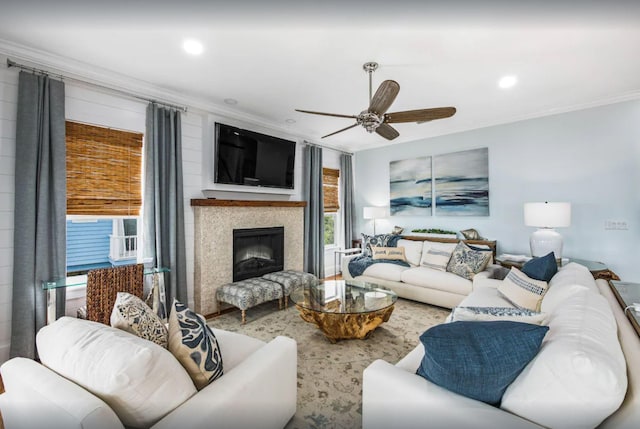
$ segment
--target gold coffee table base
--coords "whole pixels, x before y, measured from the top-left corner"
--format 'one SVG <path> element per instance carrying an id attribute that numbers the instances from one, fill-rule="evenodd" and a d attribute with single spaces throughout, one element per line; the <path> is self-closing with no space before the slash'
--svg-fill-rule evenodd
<path id="1" fill-rule="evenodd" d="M 302 319 L 310 323 L 316 324 L 330 342 L 335 344 L 338 340 L 345 339 L 365 339 L 369 337 L 373 331 L 381 324 L 388 321 L 394 309 L 394 304 L 381 310 L 361 313 L 330 313 L 311 310 L 300 306 L 296 305 Z"/>

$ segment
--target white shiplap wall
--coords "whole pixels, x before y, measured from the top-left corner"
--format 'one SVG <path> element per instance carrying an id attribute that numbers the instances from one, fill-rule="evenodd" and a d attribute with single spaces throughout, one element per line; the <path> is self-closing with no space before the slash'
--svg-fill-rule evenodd
<path id="1" fill-rule="evenodd" d="M 15 130 L 18 74 L 17 69 L 4 69 L 0 70 L 0 364 L 9 358 L 12 283 L 14 188 Z M 107 92 L 67 82 L 66 87 L 66 118 L 75 121 L 144 133 L 145 129 L 146 102 L 127 98 Z M 189 306 L 193 307 L 193 267 L 194 231 L 193 212 L 190 206 L 190 198 L 202 198 L 202 186 L 201 169 L 204 114 L 188 112 L 182 115 L 182 121 L 184 176 L 185 224 L 187 267 L 187 282 L 189 290 Z"/>
<path id="2" fill-rule="evenodd" d="M 13 228 L 14 196 L 15 134 L 15 125 L 17 109 L 17 72 L 4 69 L 0 69 L 0 364 L 9 358 L 9 352 L 11 325 L 11 304 L 13 268 Z"/>

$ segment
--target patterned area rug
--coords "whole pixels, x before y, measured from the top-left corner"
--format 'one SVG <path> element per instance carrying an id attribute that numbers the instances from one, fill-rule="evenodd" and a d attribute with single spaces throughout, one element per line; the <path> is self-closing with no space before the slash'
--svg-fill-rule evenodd
<path id="1" fill-rule="evenodd" d="M 276 302 L 266 303 L 247 311 L 247 324 L 241 325 L 241 312 L 235 311 L 210 320 L 209 325 L 213 327 L 244 334 L 267 341 L 281 334 L 297 340 L 298 354 L 298 402 L 296 416 L 287 424 L 287 429 L 358 428 L 362 427 L 362 372 L 375 359 L 382 359 L 395 364 L 418 344 L 420 334 L 430 327 L 443 322 L 450 310 L 398 298 L 391 320 L 378 327 L 367 340 L 344 340 L 332 345 L 316 326 L 302 320 L 294 306 L 290 305 L 288 309 L 279 312 Z"/>

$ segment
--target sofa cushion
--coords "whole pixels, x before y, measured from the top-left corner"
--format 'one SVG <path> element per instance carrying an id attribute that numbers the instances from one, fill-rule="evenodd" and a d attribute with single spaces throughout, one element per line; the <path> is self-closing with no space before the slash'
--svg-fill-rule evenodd
<path id="1" fill-rule="evenodd" d="M 474 275 L 484 269 L 489 262 L 491 255 L 491 251 L 482 251 L 472 249 L 463 242 L 459 242 L 453 252 L 445 270 L 470 280 L 473 279 Z"/>
<path id="2" fill-rule="evenodd" d="M 140 338 L 127 332 L 100 323 L 68 317 L 62 317 L 55 322 L 42 328 L 37 335 L 37 348 L 42 363 L 52 370 L 81 386 L 101 399 L 111 407 L 125 426 L 132 427 L 150 427 L 161 418 L 195 394 L 196 390 L 188 374 L 168 350 L 152 342 Z"/>
<path id="3" fill-rule="evenodd" d="M 391 234 L 387 234 L 369 235 L 362 233 L 362 242 L 363 256 L 372 256 L 372 246 L 385 247 L 396 247 L 397 242 L 400 238 L 400 235 Z"/>
<path id="4" fill-rule="evenodd" d="M 562 266 L 549 282 L 549 288 L 552 288 L 556 286 L 570 284 L 577 284 L 585 286 L 595 293 L 599 293 L 599 291 L 592 274 L 585 266 L 572 262 L 563 266 Z"/>
<path id="5" fill-rule="evenodd" d="M 495 287 L 485 287 L 481 286 L 479 287 L 474 287 L 473 291 L 460 302 L 459 306 L 476 307 L 510 307 L 517 308 L 502 296 Z M 497 281 L 495 282 L 501 283 L 501 281 Z"/>
<path id="6" fill-rule="evenodd" d="M 515 306 L 519 308 L 524 308 L 540 312 L 541 302 L 548 287 L 547 282 L 532 279 L 513 266 L 509 273 L 502 282 L 498 288 L 498 292 Z"/>
<path id="7" fill-rule="evenodd" d="M 405 247 L 405 253 L 406 261 L 413 266 L 419 266 L 422 255 L 423 243 L 420 241 L 401 239 L 397 243 L 397 247 Z"/>
<path id="8" fill-rule="evenodd" d="M 411 268 L 405 266 L 382 262 L 371 265 L 364 270 L 363 275 L 382 279 L 392 281 L 401 281 L 402 272 Z"/>
<path id="9" fill-rule="evenodd" d="M 448 272 L 435 270 L 423 267 L 407 268 L 400 273 L 401 281 L 408 284 L 418 286 L 445 291 L 461 295 L 468 295 L 472 289 L 472 282 L 459 276 Z"/>
<path id="10" fill-rule="evenodd" d="M 216 337 L 207 324 L 203 317 L 190 310 L 186 306 L 174 299 L 169 318 L 169 350 L 174 355 L 187 371 L 197 389 L 200 390 L 223 375 L 223 360 Z"/>
<path id="11" fill-rule="evenodd" d="M 167 328 L 155 312 L 138 297 L 126 292 L 118 292 L 110 319 L 111 326 L 115 328 L 121 329 L 162 346 L 167 348 L 168 333 Z"/>
<path id="12" fill-rule="evenodd" d="M 446 243 L 434 243 L 423 253 L 420 265 L 427 268 L 446 272 L 448 263 L 455 248 L 444 244 Z"/>
<path id="13" fill-rule="evenodd" d="M 404 247 L 382 247 L 372 246 L 372 258 L 375 260 L 383 259 L 392 260 L 398 260 L 405 261 L 405 251 Z"/>
<path id="14" fill-rule="evenodd" d="M 425 350 L 425 354 L 417 374 L 442 387 L 468 397 L 494 405 L 499 404 L 505 390 L 537 353 L 548 327 L 509 321 L 492 321 L 488 322 L 456 322 L 437 325 L 424 332 L 420 338 Z"/>
<path id="15" fill-rule="evenodd" d="M 594 428 L 619 407 L 625 396 L 627 388 L 627 376 L 625 359 L 618 340 L 616 322 L 608 301 L 601 295 L 585 290 L 564 300 L 550 316 L 549 331 L 538 354 L 521 374 L 508 388 L 503 397 L 501 408 L 546 427 L 561 428 Z"/>
<path id="16" fill-rule="evenodd" d="M 521 271 L 531 278 L 538 280 L 549 282 L 553 276 L 558 272 L 557 264 L 554 252 L 547 253 L 547 255 L 529 260 L 522 267 Z"/>
<path id="17" fill-rule="evenodd" d="M 450 320 L 453 322 L 458 321 L 490 321 L 503 320 L 542 325 L 546 323 L 548 315 L 545 313 L 511 307 L 497 307 L 493 306 L 483 307 L 471 307 L 459 306 L 452 309 Z"/>

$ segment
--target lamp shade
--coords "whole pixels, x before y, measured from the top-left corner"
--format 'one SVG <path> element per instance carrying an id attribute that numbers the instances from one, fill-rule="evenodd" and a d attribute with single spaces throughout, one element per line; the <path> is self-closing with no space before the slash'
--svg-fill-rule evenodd
<path id="1" fill-rule="evenodd" d="M 571 223 L 571 204 L 567 202 L 536 202 L 532 203 L 525 203 L 524 208 L 524 221 L 526 226 L 531 226 L 543 228 L 549 228 L 568 227 Z"/>
<path id="2" fill-rule="evenodd" d="M 363 210 L 363 218 L 366 219 L 378 219 L 386 217 L 386 209 L 383 207 L 364 207 Z"/>

